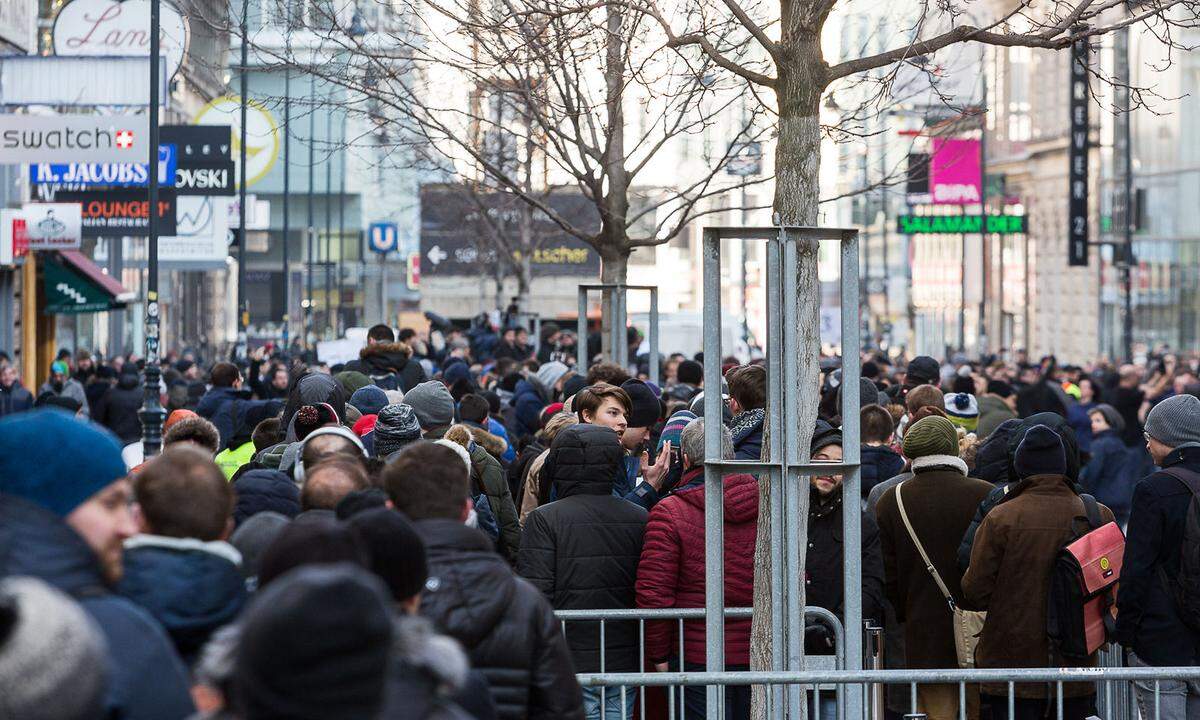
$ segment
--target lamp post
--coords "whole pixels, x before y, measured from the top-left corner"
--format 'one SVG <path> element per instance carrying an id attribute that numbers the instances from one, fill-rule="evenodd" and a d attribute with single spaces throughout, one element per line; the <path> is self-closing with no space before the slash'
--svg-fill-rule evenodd
<path id="1" fill-rule="evenodd" d="M 247 106 L 248 84 L 248 0 L 242 0 L 242 12 L 240 26 L 241 37 L 240 62 L 240 137 L 239 230 L 237 299 L 238 317 L 237 357 L 246 357 L 247 329 L 249 316 L 245 292 L 246 221 L 247 151 Z"/>
<path id="2" fill-rule="evenodd" d="M 159 120 L 160 0 L 150 0 L 150 73 L 149 106 L 148 195 L 149 196 L 145 325 L 144 399 L 140 417 L 143 427 L 143 454 L 147 459 L 158 453 L 161 445 L 161 428 L 164 414 L 159 395 L 160 373 L 160 316 L 158 298 L 158 260 Z"/>
<path id="3" fill-rule="evenodd" d="M 283 155 L 282 240 L 282 288 L 283 292 L 282 339 L 283 353 L 287 354 L 289 349 L 290 311 L 290 260 L 289 254 L 290 236 L 289 198 L 290 194 L 290 66 L 291 0 L 287 0 L 285 7 L 285 54 L 286 60 L 284 82 L 283 133 L 284 138 Z"/>

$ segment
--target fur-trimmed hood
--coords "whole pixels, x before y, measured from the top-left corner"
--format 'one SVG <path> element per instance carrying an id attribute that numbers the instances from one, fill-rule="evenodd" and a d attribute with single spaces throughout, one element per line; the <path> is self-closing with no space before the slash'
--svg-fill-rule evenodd
<path id="1" fill-rule="evenodd" d="M 393 647 L 396 661 L 405 665 L 410 670 L 422 671 L 435 683 L 442 692 L 452 693 L 464 686 L 470 667 L 467 658 L 459 643 L 449 636 L 438 634 L 428 620 L 419 616 L 401 616 L 395 623 Z"/>
<path id="2" fill-rule="evenodd" d="M 406 343 L 397 341 L 390 343 L 380 343 L 364 346 L 360 351 L 359 358 L 365 361 L 371 358 L 385 356 L 401 356 L 406 360 L 410 359 L 413 353 L 411 346 Z"/>
<path id="3" fill-rule="evenodd" d="M 469 428 L 472 435 L 473 440 L 485 449 L 492 456 L 499 458 L 506 452 L 508 446 L 506 441 L 502 438 L 476 425 L 469 423 L 462 423 Z"/>

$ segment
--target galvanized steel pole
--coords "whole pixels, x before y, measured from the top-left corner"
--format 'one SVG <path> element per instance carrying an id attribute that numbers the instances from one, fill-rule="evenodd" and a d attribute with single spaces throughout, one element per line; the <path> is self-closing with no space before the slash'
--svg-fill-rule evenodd
<path id="1" fill-rule="evenodd" d="M 247 106 L 248 84 L 248 0 L 242 0 L 240 64 L 239 76 L 240 86 L 240 141 L 239 216 L 237 290 L 238 333 L 236 351 L 238 357 L 246 357 L 247 331 L 249 316 L 246 295 L 246 210 L 247 166 Z"/>
<path id="2" fill-rule="evenodd" d="M 148 162 L 148 219 L 147 268 L 145 316 L 145 353 L 143 406 L 139 414 L 143 428 L 142 440 L 144 457 L 148 459 L 159 452 L 161 444 L 161 429 L 164 413 L 160 399 L 160 316 L 158 292 L 158 232 L 159 162 L 160 44 L 160 0 L 150 0 L 150 65 Z"/>
<path id="3" fill-rule="evenodd" d="M 723 492 L 722 469 L 716 464 L 724 461 L 720 432 L 723 416 L 720 367 L 721 316 L 720 287 L 720 235 L 706 228 L 703 243 L 703 333 L 705 394 L 704 399 L 705 421 L 704 431 L 705 449 L 704 491 L 705 527 L 705 603 L 706 671 L 717 672 L 724 670 L 724 635 Z M 723 690 L 715 685 L 707 688 L 707 718 L 717 718 L 723 715 Z"/>
<path id="4" fill-rule="evenodd" d="M 843 498 L 844 558 L 844 600 L 845 666 L 848 671 L 861 671 L 863 648 L 862 583 L 862 549 L 860 487 L 860 393 L 859 380 L 861 371 L 858 298 L 858 237 L 856 231 L 845 231 L 841 241 L 842 371 L 842 408 L 843 464 L 848 466 L 844 471 L 842 487 Z M 864 698 L 861 684 L 846 687 L 844 709 L 846 717 L 857 719 L 863 716 Z"/>

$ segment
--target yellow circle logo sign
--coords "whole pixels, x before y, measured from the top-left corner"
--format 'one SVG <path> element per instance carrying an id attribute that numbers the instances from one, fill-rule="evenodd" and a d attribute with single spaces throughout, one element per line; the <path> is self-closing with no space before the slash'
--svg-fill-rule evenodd
<path id="1" fill-rule="evenodd" d="M 1105 571 L 1109 570 L 1111 565 L 1109 559 L 1106 557 L 1102 557 L 1099 562 L 1099 565 L 1102 570 Z"/>
<path id="2" fill-rule="evenodd" d="M 246 178 L 248 187 L 260 181 L 270 172 L 277 160 L 280 146 L 277 123 L 268 110 L 257 102 L 247 101 L 246 154 L 247 159 Z M 229 95 L 217 98 L 208 103 L 196 116 L 193 124 L 215 126 L 229 125 L 231 129 L 231 155 L 236 167 L 240 166 L 241 149 L 240 145 L 241 139 L 240 115 L 241 97 Z M 242 177 L 241 168 L 237 167 L 237 180 L 239 187 Z"/>

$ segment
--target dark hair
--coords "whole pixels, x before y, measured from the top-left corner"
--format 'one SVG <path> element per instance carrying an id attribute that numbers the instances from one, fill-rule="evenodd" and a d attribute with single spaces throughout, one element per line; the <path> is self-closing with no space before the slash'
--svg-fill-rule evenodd
<path id="1" fill-rule="evenodd" d="M 584 422 L 584 412 L 595 415 L 605 400 L 610 398 L 615 400 L 624 407 L 627 418 L 632 411 L 632 401 L 628 393 L 624 389 L 603 382 L 599 382 L 588 386 L 576 394 L 572 406 L 580 421 Z"/>
<path id="2" fill-rule="evenodd" d="M 364 490 L 356 490 L 346 495 L 337 505 L 335 509 L 336 516 L 340 520 L 346 520 L 362 512 L 378 507 L 385 507 L 387 500 L 386 494 L 382 489 L 375 487 L 370 487 Z"/>
<path id="3" fill-rule="evenodd" d="M 766 401 L 766 386 L 767 378 L 765 366 L 757 365 L 744 365 L 731 370 L 726 377 L 730 395 L 745 410 L 760 409 L 765 407 Z"/>
<path id="4" fill-rule="evenodd" d="M 619 386 L 631 378 L 627 372 L 617 364 L 610 362 L 601 362 L 594 365 L 589 369 L 586 378 L 587 385 L 594 385 L 598 383 L 605 383 L 616 386 Z"/>
<path id="5" fill-rule="evenodd" d="M 232 387 L 241 376 L 240 370 L 233 363 L 221 362 L 214 365 L 210 373 L 210 382 L 215 387 Z"/>
<path id="6" fill-rule="evenodd" d="M 698 386 L 703 383 L 703 366 L 698 362 L 691 360 L 682 360 L 678 365 L 676 372 L 677 381 L 681 383 L 685 383 Z"/>
<path id="7" fill-rule="evenodd" d="M 162 443 L 163 447 L 185 442 L 193 443 L 209 451 L 209 456 L 215 455 L 220 447 L 219 432 L 213 423 L 201 417 L 185 417 L 175 422 L 162 437 Z"/>
<path id="8" fill-rule="evenodd" d="M 460 418 L 464 421 L 480 424 L 486 423 L 490 409 L 488 402 L 482 397 L 472 393 L 468 393 L 459 400 L 459 412 Z"/>
<path id="9" fill-rule="evenodd" d="M 401 328 L 397 336 L 397 340 L 401 342 L 406 342 L 416 336 L 416 331 L 411 328 Z"/>
<path id="10" fill-rule="evenodd" d="M 269 447 L 282 441 L 282 425 L 279 417 L 270 417 L 263 420 L 256 425 L 252 433 L 252 441 L 254 444 L 256 452 L 265 448 Z"/>
<path id="11" fill-rule="evenodd" d="M 395 341 L 395 334 L 391 328 L 385 324 L 377 324 L 369 328 L 367 335 L 368 339 L 384 343 L 391 343 Z"/>
<path id="12" fill-rule="evenodd" d="M 184 445 L 176 445 L 165 449 L 160 455 L 151 460 L 134 476 L 133 485 L 134 496 L 150 529 L 154 534 L 179 538 L 195 538 L 205 542 L 221 539 L 232 515 L 235 502 L 234 491 L 222 472 L 202 450 Z"/>
<path id="13" fill-rule="evenodd" d="M 973 378 L 969 376 L 956 375 L 951 386 L 953 393 L 966 394 L 975 394 L 975 383 Z"/>
<path id="14" fill-rule="evenodd" d="M 301 494 L 301 510 L 320 509 L 334 510 L 340 501 L 352 492 L 364 490 L 369 487 L 367 474 L 361 462 L 356 462 L 352 459 L 340 456 L 333 456 L 320 461 L 314 468 L 306 468 L 304 485 Z M 325 483 L 318 479 L 333 473 L 350 482 L 348 486 L 344 483 Z"/>
<path id="15" fill-rule="evenodd" d="M 413 520 L 436 519 L 460 520 L 464 505 L 469 497 L 469 473 L 459 454 L 452 449 L 436 443 L 422 441 L 411 444 L 402 449 L 384 470 L 384 487 L 395 508 Z"/>
<path id="16" fill-rule="evenodd" d="M 891 413 L 881 406 L 873 404 L 861 408 L 860 415 L 861 438 L 863 442 L 872 442 L 883 443 L 888 441 L 896 430 Z"/>
<path id="17" fill-rule="evenodd" d="M 1013 388 L 1009 383 L 1002 380 L 997 380 L 993 379 L 988 382 L 986 390 L 987 394 L 991 394 L 1003 398 L 1007 398 L 1013 395 Z M 1093 386 L 1099 388 L 1094 382 Z"/>

